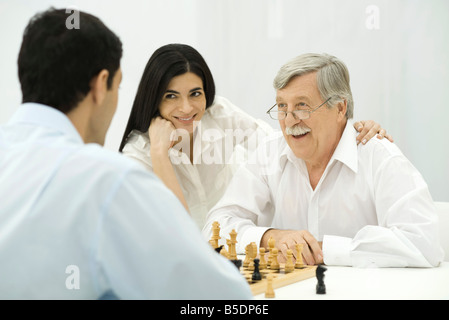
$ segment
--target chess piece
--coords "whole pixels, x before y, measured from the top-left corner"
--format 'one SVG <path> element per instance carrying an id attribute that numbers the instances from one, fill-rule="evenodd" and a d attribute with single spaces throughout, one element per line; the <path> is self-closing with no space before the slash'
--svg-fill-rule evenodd
<path id="1" fill-rule="evenodd" d="M 286 273 L 288 273 L 294 271 L 295 267 L 293 263 L 293 253 L 291 249 L 288 249 L 287 252 L 287 260 L 285 265 L 285 269 L 284 269 Z"/>
<path id="2" fill-rule="evenodd" d="M 328 269 L 321 265 L 318 265 L 316 271 L 316 276 L 318 281 L 316 287 L 316 293 L 319 294 L 325 294 L 326 292 L 326 288 L 324 282 L 324 272 Z"/>
<path id="3" fill-rule="evenodd" d="M 225 246 L 219 246 L 223 249 L 220 250 L 220 254 L 224 257 L 228 259 L 229 259 L 229 255 L 225 248 L 222 248 Z M 216 250 L 218 250 L 217 248 Z"/>
<path id="4" fill-rule="evenodd" d="M 256 258 L 257 254 L 257 246 L 255 242 L 251 242 L 249 245 L 248 251 L 249 259 L 250 260 L 248 266 L 248 270 L 253 271 L 254 269 L 254 259 Z"/>
<path id="5" fill-rule="evenodd" d="M 303 244 L 297 244 L 295 245 L 297 253 L 296 256 L 296 261 L 295 268 L 298 269 L 304 268 L 304 266 L 302 256 Z"/>
<path id="6" fill-rule="evenodd" d="M 228 245 L 229 247 L 229 255 L 231 260 L 233 260 L 237 259 L 236 248 L 237 239 L 236 241 L 237 234 L 235 230 L 234 228 L 229 235 L 230 235 L 231 240 L 230 238 L 229 243 Z"/>
<path id="7" fill-rule="evenodd" d="M 259 270 L 259 259 L 255 258 L 254 261 L 254 271 L 252 275 L 252 280 L 255 281 L 261 280 L 262 278 L 261 274 Z"/>
<path id="8" fill-rule="evenodd" d="M 249 249 L 250 245 L 248 244 L 245 248 L 245 258 L 243 262 L 243 267 L 248 267 L 250 261 L 249 254 Z"/>
<path id="9" fill-rule="evenodd" d="M 219 236 L 220 230 L 220 225 L 218 221 L 214 221 L 212 224 L 212 236 L 210 241 L 214 249 L 218 248 L 218 241 L 221 237 Z"/>
<path id="10" fill-rule="evenodd" d="M 239 271 L 240 269 L 240 268 L 242 265 L 242 260 L 238 259 L 234 259 L 236 260 L 231 260 L 232 263 L 236 266 Z"/>
<path id="11" fill-rule="evenodd" d="M 280 266 L 278 260 L 278 250 L 277 248 L 273 248 L 272 251 L 272 260 L 270 265 L 270 269 L 273 270 L 279 270 L 280 268 Z"/>
<path id="12" fill-rule="evenodd" d="M 271 274 L 270 273 L 267 277 L 267 288 L 265 294 L 265 298 L 273 298 L 275 297 L 275 293 L 274 291 L 272 281 L 273 283 L 273 275 Z"/>
<path id="13" fill-rule="evenodd" d="M 265 259 L 265 249 L 264 247 L 260 247 L 259 252 L 260 260 L 259 265 L 259 269 L 262 270 L 266 268 L 267 268 L 267 261 Z"/>
<path id="14" fill-rule="evenodd" d="M 272 250 L 275 246 L 275 241 L 271 236 L 268 241 L 268 251 L 269 255 L 268 256 L 268 260 L 267 264 L 269 268 L 271 266 L 272 254 Z"/>
<path id="15" fill-rule="evenodd" d="M 225 245 L 222 245 L 217 247 L 214 249 L 217 253 L 220 253 L 222 250 L 224 246 Z"/>
<path id="16" fill-rule="evenodd" d="M 226 239 L 226 243 L 228 246 L 228 256 L 230 256 L 231 251 L 230 244 L 231 246 L 231 241 L 230 239 Z M 236 258 L 237 257 L 233 258 L 236 259 Z"/>

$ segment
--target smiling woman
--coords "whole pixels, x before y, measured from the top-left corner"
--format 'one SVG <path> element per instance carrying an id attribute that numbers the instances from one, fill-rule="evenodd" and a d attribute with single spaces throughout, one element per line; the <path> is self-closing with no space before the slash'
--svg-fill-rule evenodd
<path id="1" fill-rule="evenodd" d="M 187 72 L 187 73 L 174 77 L 169 83 L 159 108 L 161 117 L 169 121 L 171 121 L 176 129 L 186 129 L 192 137 L 194 128 L 193 126 L 194 121 L 200 121 L 206 109 L 206 101 L 203 88 L 202 79 L 192 72 Z"/>
<path id="2" fill-rule="evenodd" d="M 132 131 L 137 130 L 145 133 L 148 129 L 152 120 L 160 116 L 162 111 L 169 101 L 174 100 L 179 100 L 180 96 L 180 90 L 191 90 L 197 88 L 202 88 L 203 97 L 205 101 L 202 107 L 207 110 L 212 104 L 215 97 L 215 84 L 210 70 L 202 56 L 193 48 L 189 46 L 181 44 L 170 44 L 161 47 L 155 51 L 148 61 L 142 76 L 127 125 L 118 151 L 122 151 L 125 146 Z M 186 77 L 190 79 L 194 74 L 198 78 L 195 85 L 185 84 L 183 88 L 179 87 Z M 185 76 L 188 72 L 190 76 Z M 184 87 L 188 85 L 188 89 Z"/>
<path id="3" fill-rule="evenodd" d="M 270 125 L 262 121 L 256 120 L 235 106 L 226 99 L 215 95 L 215 84 L 211 73 L 203 57 L 191 46 L 180 44 L 170 44 L 157 49 L 150 58 L 144 71 L 121 144 L 120 149 L 124 154 L 136 160 L 155 173 L 178 198 L 189 212 L 200 229 L 204 224 L 206 214 L 222 195 L 239 164 L 247 158 L 247 154 L 257 147 L 258 141 L 273 131 Z"/>

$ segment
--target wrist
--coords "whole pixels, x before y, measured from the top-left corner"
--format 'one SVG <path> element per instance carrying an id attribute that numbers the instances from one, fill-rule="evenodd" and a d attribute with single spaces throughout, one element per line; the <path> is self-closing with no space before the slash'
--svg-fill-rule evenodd
<path id="1" fill-rule="evenodd" d="M 154 158 L 161 159 L 168 159 L 169 157 L 168 151 L 169 149 L 162 147 L 155 146 L 151 146 L 150 149 L 150 154 L 152 159 L 156 159 Z"/>
<path id="2" fill-rule="evenodd" d="M 262 236 L 260 243 L 260 247 L 264 247 L 267 248 L 268 246 L 268 241 L 272 236 L 275 229 L 268 229 Z"/>

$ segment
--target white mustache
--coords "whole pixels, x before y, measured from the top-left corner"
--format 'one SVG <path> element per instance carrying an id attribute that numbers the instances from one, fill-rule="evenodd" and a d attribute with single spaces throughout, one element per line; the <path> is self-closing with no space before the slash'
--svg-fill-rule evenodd
<path id="1" fill-rule="evenodd" d="M 285 133 L 288 135 L 293 135 L 297 136 L 299 135 L 303 135 L 311 131 L 311 129 L 306 127 L 301 127 L 300 125 L 296 125 L 292 127 L 286 127 L 285 129 Z"/>

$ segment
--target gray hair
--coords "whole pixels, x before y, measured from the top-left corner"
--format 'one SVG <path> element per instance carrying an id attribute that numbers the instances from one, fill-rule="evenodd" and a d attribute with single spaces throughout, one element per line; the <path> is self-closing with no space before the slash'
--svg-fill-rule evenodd
<path id="1" fill-rule="evenodd" d="M 299 56 L 291 60 L 281 67 L 273 82 L 274 88 L 278 90 L 286 86 L 291 79 L 295 77 L 304 75 L 313 72 L 317 71 L 317 83 L 319 92 L 323 100 L 332 97 L 328 103 L 331 108 L 340 102 L 347 101 L 347 107 L 346 118 L 350 120 L 353 116 L 353 99 L 350 84 L 349 72 L 345 64 L 337 58 L 328 54 L 323 54 L 307 53 Z"/>

